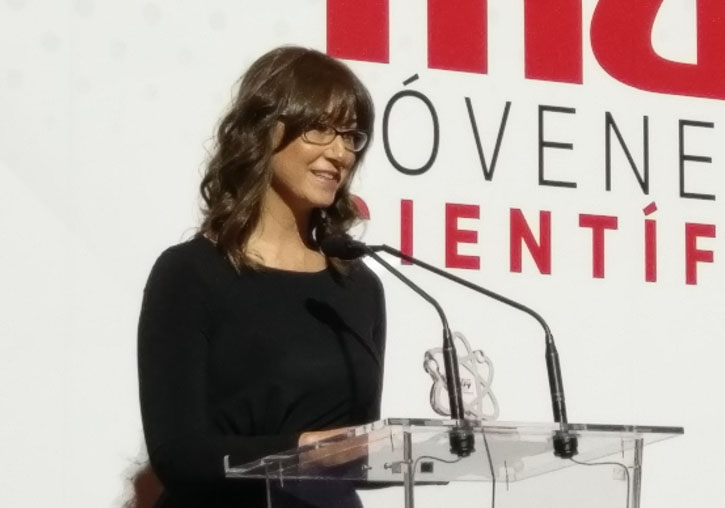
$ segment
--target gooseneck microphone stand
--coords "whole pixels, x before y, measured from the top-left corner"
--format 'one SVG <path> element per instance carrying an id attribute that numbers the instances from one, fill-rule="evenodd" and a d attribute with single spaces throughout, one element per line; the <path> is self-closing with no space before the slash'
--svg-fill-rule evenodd
<path id="1" fill-rule="evenodd" d="M 454 428 L 449 432 L 450 452 L 460 457 L 469 456 L 475 449 L 475 439 L 470 423 L 466 421 L 462 397 L 462 392 L 456 351 L 446 316 L 438 302 L 431 296 L 399 271 L 384 260 L 371 248 L 360 242 L 354 240 L 346 235 L 336 235 L 324 238 L 320 243 L 321 249 L 326 256 L 347 260 L 355 259 L 368 255 L 433 306 L 436 310 L 441 320 L 443 328 L 443 353 L 447 388 L 451 413 L 451 417 L 455 422 Z"/>
<path id="2" fill-rule="evenodd" d="M 322 240 L 321 247 L 326 255 L 343 259 L 355 259 L 366 255 L 370 256 L 401 280 L 423 296 L 422 291 L 397 270 L 379 257 L 376 252 L 385 252 L 438 275 L 521 311 L 533 317 L 542 327 L 545 333 L 546 349 L 545 355 L 554 421 L 560 424 L 553 437 L 554 455 L 566 459 L 571 458 L 578 453 L 578 439 L 569 430 L 561 371 L 558 353 L 554 341 L 553 335 L 547 323 L 537 312 L 518 302 L 435 267 L 384 244 L 378 245 L 367 245 L 346 235 L 335 235 Z M 447 322 L 440 307 L 431 297 L 426 295 L 424 297 L 436 307 L 444 323 L 444 355 L 452 419 L 461 420 L 464 413 L 461 396 L 460 380 L 458 376 L 458 363 Z M 471 452 L 473 449 L 473 439 L 469 429 Z M 452 452 L 454 447 L 454 439 L 452 434 L 451 439 Z M 466 435 L 465 420 L 462 435 Z M 460 450 L 461 445 L 465 450 L 465 445 L 456 444 Z"/>
<path id="3" fill-rule="evenodd" d="M 372 248 L 365 248 L 365 253 L 376 261 L 417 293 L 434 307 L 439 315 L 443 326 L 443 354 L 451 417 L 456 423 L 449 436 L 450 446 L 450 452 L 460 457 L 465 457 L 475 451 L 473 432 L 465 419 L 465 412 L 462 400 L 462 393 L 457 354 L 447 319 L 441 307 L 436 300 L 383 259 Z"/>
<path id="4" fill-rule="evenodd" d="M 555 435 L 553 441 L 555 455 L 564 458 L 570 458 L 578 454 L 578 439 L 568 431 L 568 422 L 559 357 L 554 341 L 553 335 L 546 321 L 535 311 L 524 305 L 492 291 L 472 283 L 464 279 L 444 271 L 384 244 L 380 245 L 363 245 L 367 254 L 378 259 L 376 252 L 384 252 L 427 270 L 500 302 L 524 312 L 534 318 L 542 327 L 545 333 L 546 349 L 545 355 L 554 421 L 561 425 Z M 457 375 L 457 362 L 456 364 L 456 377 Z"/>

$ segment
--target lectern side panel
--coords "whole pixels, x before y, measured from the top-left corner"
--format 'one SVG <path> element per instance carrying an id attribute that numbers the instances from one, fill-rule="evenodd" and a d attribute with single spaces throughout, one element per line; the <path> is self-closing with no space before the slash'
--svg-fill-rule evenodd
<path id="1" fill-rule="evenodd" d="M 414 489 L 414 508 L 447 508 L 453 506 L 460 508 L 479 508 L 491 506 L 491 498 L 495 491 L 495 507 L 503 508 L 626 508 L 628 489 L 627 481 L 616 467 L 590 467 L 583 466 L 570 468 L 512 483 L 456 482 L 437 484 L 416 485 Z M 272 482 L 269 508 L 405 508 L 405 496 L 404 487 L 400 485 L 376 489 L 355 490 L 354 482 L 309 480 L 305 481 Z"/>

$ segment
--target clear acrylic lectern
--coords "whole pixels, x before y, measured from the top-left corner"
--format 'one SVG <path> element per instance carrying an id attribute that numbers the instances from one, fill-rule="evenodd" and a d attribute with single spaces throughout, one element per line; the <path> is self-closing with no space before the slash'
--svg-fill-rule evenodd
<path id="1" fill-rule="evenodd" d="M 456 422 L 449 420 L 423 419 L 388 419 L 349 430 L 346 434 L 245 464 L 236 464 L 233 455 L 225 458 L 225 474 L 230 478 L 262 480 L 266 482 L 268 507 L 303 506 L 326 508 L 353 505 L 336 499 L 357 490 L 364 507 L 397 508 L 459 507 L 576 508 L 640 508 L 643 446 L 682 434 L 682 427 L 669 427 L 569 424 L 567 429 L 578 438 L 579 453 L 572 460 L 554 456 L 552 440 L 560 425 L 552 423 L 467 422 L 475 436 L 475 452 L 461 459 L 449 451 L 449 433 Z M 304 500 L 297 504 L 289 501 L 296 498 Z"/>

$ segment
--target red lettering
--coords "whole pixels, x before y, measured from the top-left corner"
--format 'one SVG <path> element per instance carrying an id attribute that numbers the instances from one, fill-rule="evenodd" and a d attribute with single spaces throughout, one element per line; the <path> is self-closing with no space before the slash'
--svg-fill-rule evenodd
<path id="1" fill-rule="evenodd" d="M 651 92 L 720 99 L 725 99 L 725 65 L 721 57 L 725 52 L 725 3 L 720 0 L 697 0 L 697 64 L 672 61 L 659 56 L 652 46 L 652 27 L 664 0 L 599 0 L 593 14 L 590 31 L 593 53 L 604 70 L 622 83 Z M 582 0 L 525 0 L 524 14 L 525 50 L 525 76 L 530 79 L 582 84 Z M 487 0 L 460 0 L 453 5 L 448 0 L 428 0 L 428 63 L 431 68 L 481 73 L 487 73 Z M 385 63 L 389 62 L 389 0 L 327 0 L 327 50 L 330 55 L 342 58 Z"/>
<path id="2" fill-rule="evenodd" d="M 539 211 L 539 234 L 540 242 L 536 241 L 531 230 L 528 225 L 524 216 L 520 209 L 510 209 L 510 271 L 518 273 L 522 272 L 522 243 L 525 243 L 531 255 L 537 266 L 540 273 L 545 274 L 551 274 L 551 223 L 549 211 Z"/>
<path id="3" fill-rule="evenodd" d="M 645 245 L 644 249 L 645 255 L 645 280 L 648 282 L 657 282 L 657 226 L 655 220 L 645 219 Z M 652 202 L 643 209 L 645 216 L 649 215 L 658 210 L 655 202 Z"/>
<path id="4" fill-rule="evenodd" d="M 389 63 L 389 11 L 388 0 L 327 0 L 327 53 L 334 57 L 383 63 Z"/>
<path id="5" fill-rule="evenodd" d="M 480 269 L 480 258 L 476 256 L 463 255 L 458 253 L 458 245 L 461 243 L 477 243 L 478 237 L 477 231 L 471 230 L 463 230 L 458 228 L 458 218 L 469 218 L 478 219 L 480 216 L 480 207 L 477 205 L 473 205 L 446 203 L 445 231 L 446 231 L 445 251 L 446 267 L 453 268 Z"/>
<path id="6" fill-rule="evenodd" d="M 582 65 L 582 11 L 581 0 L 525 0 L 525 77 L 531 79 L 582 84 L 583 80 Z"/>
<path id="7" fill-rule="evenodd" d="M 645 280 L 648 282 L 657 282 L 657 238 L 656 221 L 652 220 L 645 220 Z"/>
<path id="8" fill-rule="evenodd" d="M 595 278 L 604 278 L 604 233 L 606 229 L 613 230 L 618 229 L 618 221 L 617 217 L 585 214 L 579 214 L 579 227 L 587 227 L 592 229 L 592 276 Z"/>
<path id="9" fill-rule="evenodd" d="M 454 5 L 448 0 L 428 0 L 428 64 L 430 68 L 481 73 L 487 73 L 487 0 L 457 0 Z"/>
<path id="10" fill-rule="evenodd" d="M 714 260 L 714 253 L 710 250 L 697 249 L 697 239 L 701 237 L 715 238 L 716 234 L 716 226 L 712 224 L 685 223 L 685 252 L 686 274 L 686 284 L 693 285 L 697 284 L 697 263 L 702 262 L 712 263 Z"/>
<path id="11" fill-rule="evenodd" d="M 401 218 L 400 229 L 400 249 L 403 253 L 412 257 L 413 255 L 413 201 L 403 199 L 400 203 L 400 214 Z M 401 264 L 411 264 L 411 261 L 401 260 Z"/>
<path id="12" fill-rule="evenodd" d="M 591 25 L 591 41 L 593 52 L 603 69 L 616 79 L 631 86 L 648 91 L 679 95 L 725 99 L 725 67 L 722 56 L 725 52 L 725 3 L 721 0 L 697 0 L 697 64 L 680 63 L 665 59 L 656 54 L 652 46 L 651 35 L 654 22 L 663 0 L 600 0 L 595 9 Z"/>

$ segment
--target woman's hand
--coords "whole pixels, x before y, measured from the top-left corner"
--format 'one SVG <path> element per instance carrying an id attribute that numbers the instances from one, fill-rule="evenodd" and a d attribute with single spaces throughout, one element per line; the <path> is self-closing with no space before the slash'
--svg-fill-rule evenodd
<path id="1" fill-rule="evenodd" d="M 306 432 L 300 435 L 298 442 L 299 446 L 303 446 L 310 445 L 322 440 L 337 436 L 341 437 L 340 441 L 335 440 L 327 443 L 322 443 L 318 446 L 302 453 L 300 457 L 304 462 L 313 462 L 317 466 L 324 466 L 328 467 L 343 464 L 361 458 L 367 455 L 367 435 L 350 437 L 345 439 L 341 438 L 353 427 L 341 427 L 341 428 L 319 431 Z"/>
<path id="2" fill-rule="evenodd" d="M 302 433 L 299 438 L 298 443 L 300 447 L 308 445 L 318 441 L 322 440 L 338 435 L 347 433 L 352 427 L 341 427 L 338 428 L 320 431 L 313 431 Z"/>

